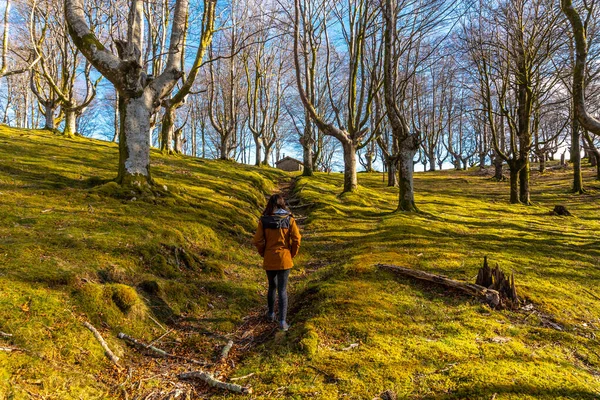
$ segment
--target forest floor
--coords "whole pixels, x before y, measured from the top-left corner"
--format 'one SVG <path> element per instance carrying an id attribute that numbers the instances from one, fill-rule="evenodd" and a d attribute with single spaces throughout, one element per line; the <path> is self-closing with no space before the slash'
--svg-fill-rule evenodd
<path id="1" fill-rule="evenodd" d="M 420 214 L 395 213 L 397 189 L 385 187 L 381 174 L 359 174 L 359 191 L 341 196 L 342 174 L 318 174 L 312 178 L 296 178 L 272 169 L 243 166 L 232 163 L 152 154 L 154 180 L 167 189 L 150 199 L 122 191 L 109 182 L 116 169 L 117 148 L 114 144 L 84 139 L 67 140 L 43 131 L 26 131 L 0 127 L 0 332 L 0 347 L 18 350 L 0 352 L 0 399 L 139 398 L 228 398 L 239 396 L 176 378 L 179 373 L 207 369 L 220 379 L 253 388 L 252 398 L 374 399 L 388 389 L 402 399 L 600 399 L 600 245 L 600 182 L 593 180 L 593 170 L 585 167 L 586 195 L 569 194 L 569 171 L 532 172 L 532 206 L 508 205 L 508 183 L 496 183 L 476 171 L 417 173 L 415 183 Z M 277 190 L 287 191 L 302 228 L 303 244 L 291 278 L 290 331 L 284 334 L 262 320 L 266 282 L 250 240 L 266 196 Z M 517 291 L 527 306 L 516 311 L 496 311 L 472 298 L 432 285 L 427 285 L 377 269 L 376 263 L 396 264 L 472 282 L 485 256 L 516 276 Z M 116 337 L 120 331 L 177 355 L 207 363 L 203 366 L 177 358 L 153 358 L 134 350 Z M 91 333 L 82 325 L 86 320 L 97 328 L 120 359 L 121 370 L 111 365 Z M 568 218 L 549 215 L 555 205 L 565 205 L 575 216 Z M 219 360 L 222 347 L 230 340 L 235 343 L 226 361 Z"/>

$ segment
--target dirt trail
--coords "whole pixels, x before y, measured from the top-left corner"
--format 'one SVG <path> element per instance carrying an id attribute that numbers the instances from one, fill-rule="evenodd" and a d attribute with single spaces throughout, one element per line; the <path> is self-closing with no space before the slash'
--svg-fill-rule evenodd
<path id="1" fill-rule="evenodd" d="M 127 351 L 128 366 L 126 372 L 113 370 L 109 379 L 114 383 L 115 394 L 124 399 L 162 400 L 204 398 L 218 392 L 201 382 L 182 381 L 177 378 L 177 374 L 194 370 L 210 372 L 219 380 L 226 382 L 235 375 L 236 366 L 258 346 L 272 338 L 278 331 L 278 324 L 267 322 L 265 318 L 266 305 L 261 304 L 247 315 L 240 326 L 232 333 L 224 335 L 209 332 L 201 328 L 196 321 L 183 319 L 176 322 L 162 338 L 153 344 L 177 356 L 206 362 L 205 366 L 175 358 L 160 359 L 154 358 L 147 354 L 142 354 L 129 347 Z M 297 178 L 278 181 L 276 192 L 281 193 L 292 211 L 301 231 L 306 220 L 307 206 L 302 204 L 300 199 L 293 194 Z M 200 354 L 181 345 L 181 338 L 192 337 L 204 337 L 204 343 L 197 347 L 213 350 Z M 233 341 L 233 346 L 225 360 L 216 360 L 220 351 L 228 341 Z M 295 284 L 290 286 L 290 318 L 299 308 L 294 306 Z M 305 279 L 312 270 L 308 268 L 308 272 L 294 277 L 294 282 Z M 244 386 L 244 380 L 235 382 Z"/>

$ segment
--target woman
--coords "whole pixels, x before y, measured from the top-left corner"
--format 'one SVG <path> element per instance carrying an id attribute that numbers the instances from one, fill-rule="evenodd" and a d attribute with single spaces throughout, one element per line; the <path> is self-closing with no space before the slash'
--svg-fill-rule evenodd
<path id="1" fill-rule="evenodd" d="M 278 291 L 279 305 L 279 326 L 281 330 L 287 331 L 289 327 L 286 320 L 288 303 L 287 294 L 287 283 L 290 271 L 293 266 L 293 259 L 299 251 L 301 236 L 295 220 L 286 205 L 283 197 L 278 194 L 271 196 L 260 220 L 253 242 L 259 253 L 264 259 L 263 266 L 266 271 L 269 285 L 267 298 L 268 302 L 267 320 L 275 322 L 274 306 L 275 302 L 275 292 Z"/>

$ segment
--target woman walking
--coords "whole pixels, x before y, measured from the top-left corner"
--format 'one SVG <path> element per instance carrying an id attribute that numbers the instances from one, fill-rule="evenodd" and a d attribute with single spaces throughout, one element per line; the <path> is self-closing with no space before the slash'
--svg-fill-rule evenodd
<path id="1" fill-rule="evenodd" d="M 288 300 L 287 295 L 287 284 L 290 271 L 293 266 L 293 259 L 297 254 L 300 246 L 301 236 L 295 220 L 286 205 L 283 197 L 278 194 L 271 196 L 260 220 L 253 242 L 259 253 L 264 259 L 263 266 L 266 271 L 269 285 L 267 299 L 268 305 L 267 320 L 275 322 L 274 308 L 277 291 L 279 303 L 279 326 L 281 330 L 287 331 L 289 327 L 286 320 Z"/>

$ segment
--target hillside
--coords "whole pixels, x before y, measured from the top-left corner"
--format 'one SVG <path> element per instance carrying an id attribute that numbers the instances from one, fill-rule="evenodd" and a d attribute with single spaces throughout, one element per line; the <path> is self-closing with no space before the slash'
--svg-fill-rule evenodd
<path id="1" fill-rule="evenodd" d="M 593 181 L 592 169 L 585 170 L 589 193 L 578 197 L 568 193 L 571 176 L 570 172 L 533 173 L 533 207 L 508 205 L 508 184 L 493 182 L 475 172 L 447 172 L 417 174 L 415 183 L 420 215 L 392 213 L 397 204 L 397 190 L 383 187 L 381 174 L 361 174 L 359 193 L 340 196 L 341 175 L 319 175 L 314 179 L 301 179 L 296 188 L 305 203 L 314 205 L 304 232 L 314 274 L 306 282 L 297 284 L 295 329 L 290 339 L 270 342 L 243 363 L 239 374 L 260 370 L 262 375 L 255 387 L 258 393 L 270 393 L 268 398 L 372 399 L 385 390 L 395 391 L 399 398 L 433 399 L 600 399 L 600 298 L 596 289 L 600 286 L 600 244 L 597 233 L 600 228 L 599 185 Z M 473 282 L 486 254 L 506 271 L 514 271 L 519 295 L 531 306 L 517 312 L 493 311 L 476 300 L 445 289 L 412 281 L 377 269 L 374 263 L 393 263 Z M 550 212 L 558 204 L 567 205 L 574 218 L 551 216 Z"/>
<path id="2" fill-rule="evenodd" d="M 292 177 L 272 169 L 248 167 L 227 162 L 168 157 L 153 152 L 153 177 L 162 189 L 155 198 L 140 198 L 136 193 L 124 193 L 107 181 L 114 176 L 117 148 L 113 144 L 83 139 L 66 140 L 42 131 L 24 131 L 0 127 L 0 331 L 14 335 L 0 338 L 0 346 L 17 347 L 25 352 L 0 353 L 0 392 L 7 398 L 143 398 L 154 391 L 170 392 L 177 373 L 191 366 L 142 356 L 115 337 L 121 331 L 148 342 L 153 341 L 175 353 L 213 362 L 226 339 L 235 340 L 234 354 L 230 363 L 211 366 L 224 380 L 254 374 L 239 382 L 254 388 L 253 398 L 374 399 L 386 390 L 410 399 L 596 399 L 600 397 L 600 295 L 596 290 L 600 285 L 600 184 L 592 181 L 592 169 L 586 169 L 587 193 L 578 197 L 568 193 L 570 173 L 561 171 L 533 173 L 532 207 L 508 205 L 508 184 L 493 182 L 475 172 L 448 171 L 417 174 L 415 184 L 420 214 L 396 214 L 397 190 L 385 187 L 381 174 L 359 174 L 359 192 L 340 196 L 342 174 L 321 174 L 295 181 L 292 194 L 308 217 L 304 224 L 302 254 L 291 277 L 290 331 L 285 335 L 257 322 L 267 285 L 250 241 L 265 196 Z M 485 255 L 507 271 L 514 271 L 518 293 L 529 306 L 522 310 L 498 311 L 453 291 L 403 278 L 375 268 L 376 263 L 397 264 L 473 282 Z M 89 321 L 100 330 L 129 372 L 114 369 L 82 321 Z M 233 398 L 230 394 L 195 385 L 195 394 L 209 393 L 215 398 Z M 559 203 L 573 212 L 573 218 L 550 216 L 550 211 Z"/>
<path id="3" fill-rule="evenodd" d="M 101 184 L 114 177 L 118 150 L 115 144 L 85 139 L 64 139 L 43 131 L 24 131 L 0 126 L 0 331 L 14 335 L 0 340 L 2 345 L 24 349 L 28 352 L 0 353 L 0 398 L 29 398 L 31 393 L 48 398 L 106 398 L 113 389 L 107 384 L 111 379 L 97 379 L 97 375 L 112 370 L 100 346 L 82 324 L 85 319 L 101 330 L 117 355 L 124 356 L 127 346 L 115 337 L 119 331 L 149 341 L 165 333 L 162 327 L 183 321 L 193 321 L 198 330 L 227 334 L 241 323 L 241 318 L 261 302 L 262 272 L 250 242 L 264 198 L 285 175 L 274 170 L 245 167 L 231 163 L 162 156 L 153 151 L 153 174 L 157 184 L 167 186 L 163 196 L 142 201 L 133 193 L 119 193 L 111 183 Z M 198 334 L 179 338 L 188 342 L 188 349 L 206 351 Z"/>

